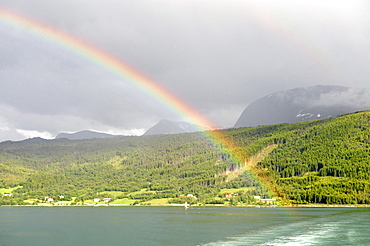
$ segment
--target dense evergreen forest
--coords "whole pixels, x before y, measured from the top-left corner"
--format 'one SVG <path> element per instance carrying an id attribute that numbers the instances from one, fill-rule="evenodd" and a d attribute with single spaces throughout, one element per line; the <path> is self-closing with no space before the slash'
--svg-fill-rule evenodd
<path id="1" fill-rule="evenodd" d="M 0 191 L 11 194 L 0 196 L 0 204 L 36 204 L 45 203 L 45 197 L 54 197 L 54 202 L 67 201 L 79 203 L 109 196 L 116 201 L 125 199 L 132 204 L 151 202 L 157 199 L 166 199 L 167 203 L 228 204 L 257 204 L 262 202 L 254 197 L 277 198 L 277 203 L 288 204 L 322 203 L 327 204 L 370 204 L 370 112 L 366 111 L 342 116 L 337 118 L 298 123 L 223 130 L 215 132 L 133 137 L 119 137 L 107 139 L 73 140 L 60 139 L 56 140 L 31 139 L 18 142 L 0 142 Z M 216 135 L 221 138 L 226 141 L 208 141 L 205 135 Z M 233 144 L 219 144 L 228 142 Z M 228 193 L 233 193 L 231 198 Z"/>

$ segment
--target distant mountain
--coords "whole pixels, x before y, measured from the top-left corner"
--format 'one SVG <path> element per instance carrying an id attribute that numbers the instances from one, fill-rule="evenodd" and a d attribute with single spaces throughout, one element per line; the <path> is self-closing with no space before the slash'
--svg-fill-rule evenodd
<path id="1" fill-rule="evenodd" d="M 54 138 L 57 139 L 61 139 L 63 138 L 71 140 L 78 140 L 89 139 L 112 138 L 116 136 L 116 135 L 107 134 L 105 133 L 101 133 L 92 131 L 84 130 L 86 131 L 82 131 L 74 133 L 60 133 Z"/>
<path id="2" fill-rule="evenodd" d="M 36 138 L 31 138 L 20 141 L 21 142 L 37 143 L 43 143 L 49 141 L 40 137 L 34 137 Z"/>
<path id="3" fill-rule="evenodd" d="M 336 117 L 343 114 L 370 109 L 370 93 L 365 89 L 350 88 L 341 86 L 322 85 L 312 86 L 313 87 L 298 88 L 286 91 L 277 92 L 259 99 L 253 102 L 245 109 L 236 123 L 234 127 L 246 127 L 262 125 L 267 125 L 281 123 L 293 123 L 312 120 L 332 117 Z"/>
<path id="4" fill-rule="evenodd" d="M 167 120 L 160 120 L 157 124 L 152 127 L 145 132 L 144 135 L 151 135 L 172 134 L 176 134 L 193 132 L 200 131 L 201 127 L 185 122 L 178 122 Z"/>
<path id="5" fill-rule="evenodd" d="M 252 128 L 220 130 L 219 134 L 227 136 L 228 143 L 224 145 L 221 153 L 218 144 L 212 144 L 196 134 L 164 135 L 153 137 L 133 137 L 96 140 L 70 141 L 65 139 L 55 140 L 44 140 L 37 138 L 28 141 L 38 142 L 0 142 L 0 187 L 10 191 L 15 195 L 5 198 L 0 192 L 0 205 L 64 205 L 77 203 L 75 197 L 85 197 L 85 204 L 92 204 L 96 191 L 102 191 L 96 198 L 105 197 L 109 191 L 119 191 L 121 197 L 132 204 L 157 204 L 158 198 L 169 203 L 182 204 L 190 201 L 196 204 L 212 204 L 219 203 L 230 204 L 230 200 L 221 189 L 227 186 L 246 191 L 239 194 L 239 198 L 234 201 L 241 205 L 260 204 L 253 197 L 257 195 L 274 197 L 286 204 L 305 204 L 309 203 L 336 204 L 370 204 L 370 164 L 369 160 L 370 130 L 370 111 L 345 115 L 334 119 L 297 124 L 282 124 Z M 40 196 L 51 195 L 55 197 L 54 203 L 39 201 Z M 248 174 L 243 161 L 239 167 L 233 156 L 247 161 Z M 178 194 L 196 194 L 198 199 L 183 197 Z M 150 188 L 151 192 L 140 192 L 144 188 Z M 60 193 L 66 196 L 59 197 Z"/>

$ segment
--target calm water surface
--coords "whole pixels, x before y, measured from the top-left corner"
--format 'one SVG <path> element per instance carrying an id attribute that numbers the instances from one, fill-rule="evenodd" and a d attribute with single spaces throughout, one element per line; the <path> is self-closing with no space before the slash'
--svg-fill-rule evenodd
<path id="1" fill-rule="evenodd" d="M 233 208 L 195 207 L 187 209 L 174 207 L 0 207 L 0 245 L 117 245 L 199 245 L 208 246 L 231 245 L 370 245 L 370 208 Z"/>

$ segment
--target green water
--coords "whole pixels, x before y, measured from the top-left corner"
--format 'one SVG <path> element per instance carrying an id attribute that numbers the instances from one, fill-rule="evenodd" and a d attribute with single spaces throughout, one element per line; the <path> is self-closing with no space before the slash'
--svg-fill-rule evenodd
<path id="1" fill-rule="evenodd" d="M 228 245 L 370 245 L 370 208 L 235 208 L 195 207 L 187 209 L 172 207 L 0 207 L 0 245 L 131 245 L 205 245 L 209 246 Z"/>

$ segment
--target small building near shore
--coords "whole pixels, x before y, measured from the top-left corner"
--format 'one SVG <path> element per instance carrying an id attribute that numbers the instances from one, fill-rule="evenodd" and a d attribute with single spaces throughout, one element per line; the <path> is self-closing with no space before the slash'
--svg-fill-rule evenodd
<path id="1" fill-rule="evenodd" d="M 192 194 L 188 194 L 187 197 L 190 197 L 196 199 L 198 198 Z"/>

